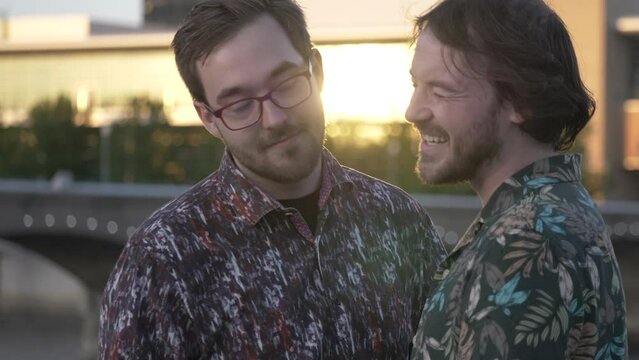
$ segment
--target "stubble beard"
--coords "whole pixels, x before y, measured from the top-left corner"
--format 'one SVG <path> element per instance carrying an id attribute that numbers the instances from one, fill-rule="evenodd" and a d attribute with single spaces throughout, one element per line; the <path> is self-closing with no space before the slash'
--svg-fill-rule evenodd
<path id="1" fill-rule="evenodd" d="M 498 134 L 497 120 L 497 111 L 492 111 L 485 119 L 474 122 L 472 127 L 466 131 L 462 138 L 458 137 L 452 147 L 452 156 L 448 156 L 441 165 L 431 165 L 429 161 L 422 158 L 421 151 L 418 152 L 418 159 L 415 170 L 418 176 L 423 183 L 430 185 L 452 184 L 469 181 L 476 178 L 479 174 L 481 169 L 494 162 L 500 154 L 502 147 L 502 140 L 494 135 Z M 428 169 L 433 166 L 437 166 L 437 169 Z"/>
<path id="2" fill-rule="evenodd" d="M 258 139 L 253 151 L 246 151 L 246 149 L 230 149 L 235 159 L 256 175 L 274 182 L 288 184 L 297 182 L 310 175 L 319 162 L 325 140 L 323 114 L 321 118 L 308 119 L 302 126 L 287 126 Z M 295 136 L 305 138 L 296 144 L 276 153 L 272 152 L 268 145 L 274 140 L 297 132 L 301 132 Z"/>

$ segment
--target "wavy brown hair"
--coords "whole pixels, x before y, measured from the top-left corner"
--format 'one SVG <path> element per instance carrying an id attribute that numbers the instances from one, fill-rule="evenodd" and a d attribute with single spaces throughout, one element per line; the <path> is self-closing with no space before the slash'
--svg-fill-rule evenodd
<path id="1" fill-rule="evenodd" d="M 555 150 L 566 150 L 571 147 L 576 137 L 593 115 L 595 108 L 594 99 L 581 80 L 577 60 L 570 36 L 565 25 L 558 15 L 541 0 L 443 0 L 415 20 L 414 41 L 426 29 L 430 30 L 438 40 L 460 54 L 465 67 L 454 64 L 457 68 L 466 68 L 486 77 L 495 87 L 500 99 L 508 101 L 524 119 L 521 129 L 539 142 L 552 144 Z M 488 66 L 476 66 L 478 58 L 485 59 L 481 63 Z"/>
<path id="2" fill-rule="evenodd" d="M 204 59 L 215 49 L 224 43 L 237 33 L 245 26 L 260 16 L 266 14 L 271 16 L 281 25 L 295 49 L 299 52 L 306 61 L 310 58 L 312 45 L 303 13 L 298 3 L 294 0 L 205 0 L 197 3 L 191 10 L 179 27 L 173 39 L 171 46 L 174 51 L 176 63 L 180 74 L 194 100 L 206 102 L 203 86 L 196 67 L 197 61 Z"/>

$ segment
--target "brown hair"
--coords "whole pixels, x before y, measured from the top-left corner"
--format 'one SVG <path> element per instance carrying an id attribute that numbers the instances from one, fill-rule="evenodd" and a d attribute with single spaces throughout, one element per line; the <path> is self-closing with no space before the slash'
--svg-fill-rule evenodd
<path id="1" fill-rule="evenodd" d="M 294 47 L 306 61 L 310 58 L 312 45 L 303 13 L 298 3 L 294 0 L 205 0 L 197 3 L 191 10 L 178 29 L 173 39 L 171 46 L 174 51 L 176 63 L 180 74 L 194 100 L 206 102 L 204 89 L 196 67 L 196 62 L 209 55 L 214 49 L 222 44 L 238 32 L 246 25 L 260 16 L 266 14 L 270 15 L 281 25 Z"/>
<path id="2" fill-rule="evenodd" d="M 444 0 L 416 19 L 414 41 L 426 29 L 431 31 L 439 41 L 460 53 L 468 68 L 487 77 L 495 87 L 501 99 L 510 102 L 524 119 L 521 129 L 539 142 L 552 144 L 555 150 L 566 150 L 571 147 L 576 137 L 593 115 L 596 106 L 592 96 L 581 80 L 577 61 L 569 33 L 560 17 L 541 0 Z M 479 56 L 486 60 L 488 68 L 481 71 L 474 61 Z"/>

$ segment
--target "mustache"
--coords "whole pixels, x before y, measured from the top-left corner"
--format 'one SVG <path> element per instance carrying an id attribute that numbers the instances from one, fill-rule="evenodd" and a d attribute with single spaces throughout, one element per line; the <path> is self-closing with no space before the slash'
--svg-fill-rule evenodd
<path id="1" fill-rule="evenodd" d="M 418 123 L 414 123 L 413 128 L 421 134 L 427 134 L 435 136 L 443 136 L 448 133 L 442 128 L 438 126 L 430 124 Z"/>
<path id="2" fill-rule="evenodd" d="M 298 124 L 286 123 L 281 126 L 274 129 L 271 129 L 263 133 L 260 137 L 257 144 L 264 148 L 268 147 L 292 136 L 295 134 L 305 130 L 308 127 L 303 124 Z"/>

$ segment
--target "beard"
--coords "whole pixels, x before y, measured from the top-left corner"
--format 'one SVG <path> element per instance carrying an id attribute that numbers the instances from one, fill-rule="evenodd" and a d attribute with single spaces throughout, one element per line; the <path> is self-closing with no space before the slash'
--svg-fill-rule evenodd
<path id="1" fill-rule="evenodd" d="M 450 153 L 441 164 L 434 164 L 423 157 L 420 150 L 418 153 L 418 161 L 415 169 L 418 176 L 425 184 L 434 185 L 458 183 L 474 179 L 485 166 L 495 161 L 502 150 L 502 141 L 498 136 L 498 121 L 496 108 L 482 119 L 476 121 L 463 132 L 456 135 L 451 145 Z"/>
<path id="2" fill-rule="evenodd" d="M 307 177 L 315 168 L 320 160 L 325 138 L 325 131 L 323 111 L 316 116 L 309 118 L 292 120 L 273 130 L 262 130 L 253 143 L 245 144 L 225 143 L 235 161 L 257 176 L 279 183 L 294 183 Z M 281 148 L 273 145 L 292 136 L 291 143 L 284 144 Z"/>

